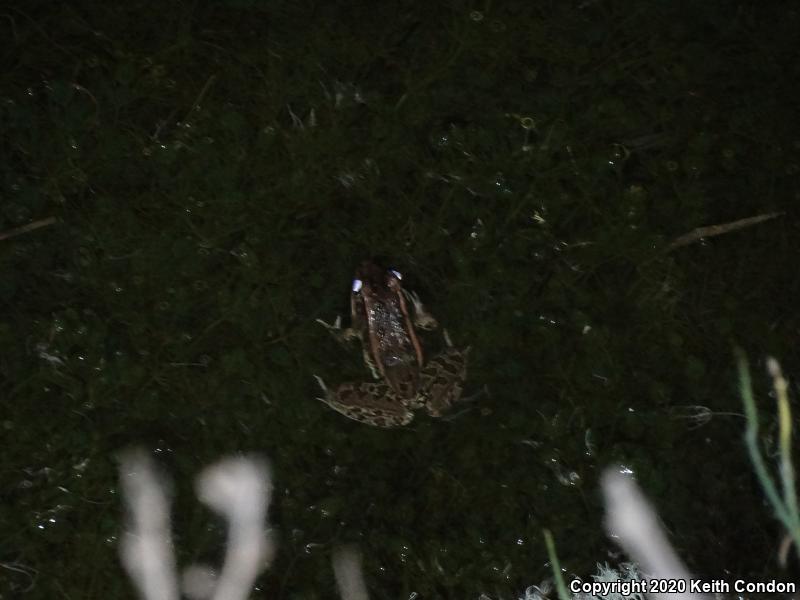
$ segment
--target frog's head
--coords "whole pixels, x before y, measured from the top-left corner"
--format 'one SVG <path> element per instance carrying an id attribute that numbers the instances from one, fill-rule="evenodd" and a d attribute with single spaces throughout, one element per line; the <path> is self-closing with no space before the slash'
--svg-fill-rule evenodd
<path id="1" fill-rule="evenodd" d="M 352 290 L 353 294 L 362 295 L 379 295 L 387 292 L 398 293 L 402 291 L 402 276 L 398 271 L 391 269 L 385 269 L 370 261 L 364 261 L 357 269 L 352 285 Z"/>

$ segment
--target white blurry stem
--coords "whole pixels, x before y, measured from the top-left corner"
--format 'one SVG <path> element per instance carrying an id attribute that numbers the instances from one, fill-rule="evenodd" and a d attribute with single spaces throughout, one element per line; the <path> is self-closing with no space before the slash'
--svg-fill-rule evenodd
<path id="1" fill-rule="evenodd" d="M 271 484 L 266 466 L 256 460 L 230 457 L 208 468 L 198 477 L 196 489 L 198 498 L 226 519 L 229 523 L 228 543 L 222 571 L 213 594 L 213 600 L 244 600 L 248 597 L 257 576 L 272 558 L 275 549 L 265 533 L 265 520 L 271 494 Z"/>
<path id="2" fill-rule="evenodd" d="M 120 481 L 124 498 L 129 511 L 129 525 L 120 542 L 120 554 L 123 565 L 145 600 L 177 600 L 179 595 L 170 530 L 169 501 L 164 484 L 160 481 L 150 457 L 142 451 L 132 451 L 121 456 L 120 464 Z"/>
<path id="3" fill-rule="evenodd" d="M 332 563 L 340 597 L 344 600 L 369 600 L 361 564 L 361 556 L 357 549 L 351 546 L 342 546 L 333 549 Z"/>
<path id="4" fill-rule="evenodd" d="M 603 474 L 601 482 L 606 510 L 606 527 L 608 535 L 617 541 L 631 558 L 638 562 L 646 578 L 661 579 L 679 579 L 686 582 L 687 590 L 691 576 L 686 568 L 671 546 L 659 522 L 658 516 L 631 477 L 624 475 L 617 470 L 609 469 Z M 647 594 L 649 599 L 694 600 L 703 600 L 707 597 L 687 592 L 678 594 L 656 593 Z"/>
<path id="5" fill-rule="evenodd" d="M 229 522 L 228 544 L 221 576 L 216 583 L 210 578 L 213 571 L 194 568 L 192 581 L 197 581 L 196 571 L 201 570 L 207 575 L 205 582 L 194 586 L 202 589 L 191 590 L 194 596 L 212 598 L 216 600 L 246 600 L 256 577 L 273 556 L 273 545 L 265 535 L 265 519 L 270 498 L 271 484 L 266 467 L 257 459 L 233 458 L 224 460 L 208 468 L 197 479 L 197 496 Z M 178 600 L 179 592 L 174 555 L 170 532 L 169 501 L 164 482 L 158 475 L 152 460 L 143 450 L 135 450 L 122 455 L 120 462 L 120 479 L 124 499 L 129 511 L 129 525 L 121 540 L 120 551 L 122 562 L 144 600 Z"/>

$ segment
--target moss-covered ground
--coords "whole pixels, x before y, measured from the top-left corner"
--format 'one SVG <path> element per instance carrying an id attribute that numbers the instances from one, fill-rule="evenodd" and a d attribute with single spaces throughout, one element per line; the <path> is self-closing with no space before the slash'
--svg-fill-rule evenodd
<path id="1" fill-rule="evenodd" d="M 150 449 L 174 480 L 179 563 L 219 560 L 225 530 L 192 496 L 192 479 L 202 467 L 230 453 L 257 452 L 270 457 L 277 490 L 270 515 L 280 546 L 275 564 L 258 583 L 262 598 L 328 598 L 334 593 L 329 551 L 337 543 L 356 542 L 364 553 L 368 582 L 375 598 L 512 598 L 550 575 L 541 530 L 552 530 L 564 568 L 585 576 L 619 550 L 603 533 L 597 475 L 610 463 L 628 466 L 654 502 L 690 569 L 709 578 L 787 579 L 774 557 L 782 534 L 747 463 L 732 347 L 739 343 L 753 359 L 767 449 L 774 448 L 774 410 L 761 360 L 776 355 L 791 379 L 798 371 L 798 177 L 800 170 L 797 44 L 800 12 L 794 3 L 654 1 L 462 2 L 49 2 L 34 0 L 0 8 L 0 235 L 32 223 L 44 226 L 0 239 L 0 496 L 0 595 L 4 598 L 114 599 L 134 595 L 118 564 L 116 546 L 123 524 L 114 455 L 132 444 Z M 417 419 L 406 429 L 383 431 L 350 421 L 316 401 L 315 373 L 331 383 L 369 377 L 357 349 L 347 354 L 314 319 L 346 314 L 352 270 L 367 256 L 399 269 L 459 345 L 472 345 L 469 389 L 490 391 L 450 420 Z M 775 211 L 785 214 L 764 223 L 665 252 L 670 241 L 694 229 Z"/>

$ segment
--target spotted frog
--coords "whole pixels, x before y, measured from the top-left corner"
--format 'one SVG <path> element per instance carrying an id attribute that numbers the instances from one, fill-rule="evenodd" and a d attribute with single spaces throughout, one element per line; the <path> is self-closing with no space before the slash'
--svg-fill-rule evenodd
<path id="1" fill-rule="evenodd" d="M 438 323 L 425 309 L 417 294 L 402 289 L 402 274 L 393 270 L 385 270 L 370 262 L 365 262 L 357 269 L 351 292 L 351 327 L 342 330 L 340 317 L 332 324 L 317 320 L 339 339 L 347 342 L 357 338 L 361 343 L 364 360 L 377 382 L 343 383 L 332 390 L 328 389 L 322 379 L 315 375 L 325 395 L 320 400 L 347 417 L 374 426 L 387 428 L 407 425 L 413 418 L 415 409 L 424 408 L 430 416 L 439 417 L 460 398 L 466 374 L 466 363 L 470 347 L 460 350 L 453 347 L 445 330 L 445 350 L 426 362 L 417 329 L 428 330 L 436 328 Z"/>

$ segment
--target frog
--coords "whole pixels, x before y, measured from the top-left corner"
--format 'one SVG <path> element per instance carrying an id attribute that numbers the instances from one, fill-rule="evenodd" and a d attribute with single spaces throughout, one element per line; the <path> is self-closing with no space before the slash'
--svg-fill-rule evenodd
<path id="1" fill-rule="evenodd" d="M 416 293 L 405 289 L 402 284 L 403 274 L 393 269 L 385 269 L 370 261 L 364 261 L 356 270 L 350 293 L 351 325 L 342 329 L 340 316 L 332 323 L 316 320 L 345 345 L 355 340 L 360 342 L 364 362 L 375 381 L 341 383 L 331 390 L 319 376 L 314 375 L 324 395 L 318 399 L 339 413 L 358 422 L 382 428 L 394 428 L 409 425 L 416 411 L 423 408 L 430 417 L 442 417 L 461 397 L 467 373 L 467 360 L 471 347 L 460 349 L 453 346 L 449 334 L 443 329 L 445 348 L 427 361 L 419 332 L 435 330 L 439 323 L 427 310 Z"/>

